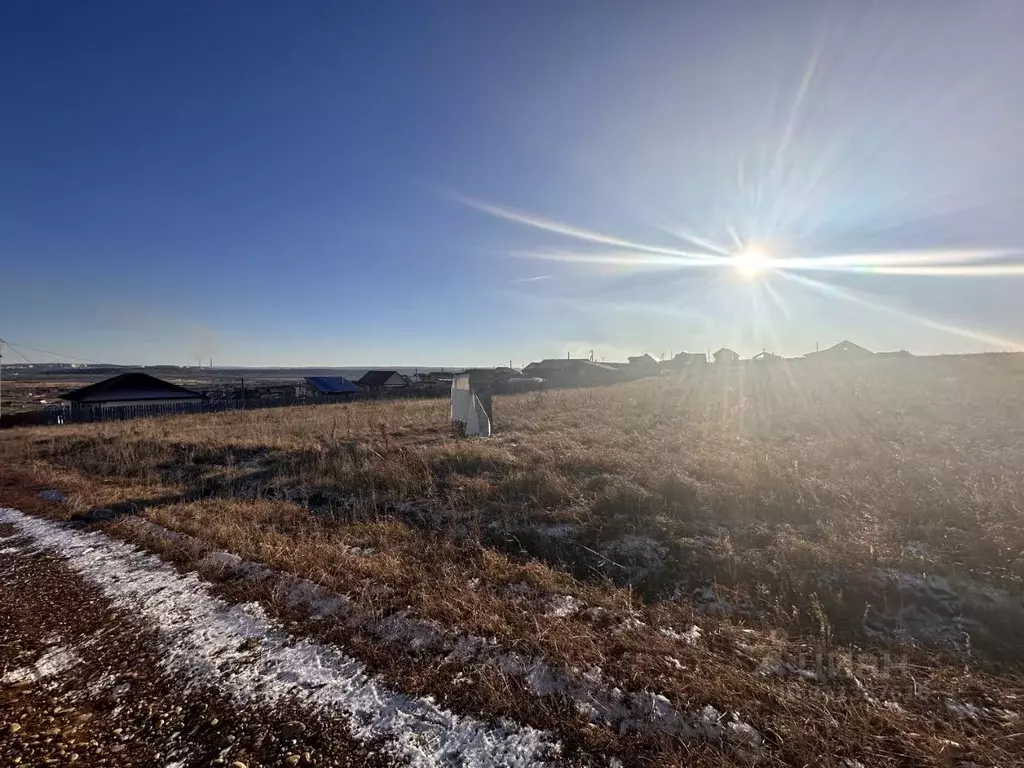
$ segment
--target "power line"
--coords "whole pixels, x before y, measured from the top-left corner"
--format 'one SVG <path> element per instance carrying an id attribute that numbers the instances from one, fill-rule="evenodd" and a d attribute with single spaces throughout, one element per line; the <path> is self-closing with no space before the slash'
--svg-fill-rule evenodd
<path id="1" fill-rule="evenodd" d="M 20 343 L 16 344 L 4 339 L 4 343 L 12 347 L 19 347 L 23 349 L 50 355 L 60 358 L 65 358 L 82 362 L 85 362 L 97 365 L 104 365 L 104 363 L 89 359 L 74 356 L 34 347 Z"/>
<path id="2" fill-rule="evenodd" d="M 6 344 L 6 345 L 27 363 L 34 364 L 15 347 L 5 340 L 0 338 L 0 343 Z"/>

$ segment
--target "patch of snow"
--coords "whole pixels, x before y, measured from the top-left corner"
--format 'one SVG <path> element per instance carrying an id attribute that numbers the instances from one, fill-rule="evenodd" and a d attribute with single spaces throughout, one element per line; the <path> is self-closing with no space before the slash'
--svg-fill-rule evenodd
<path id="1" fill-rule="evenodd" d="M 536 526 L 535 530 L 542 535 L 550 539 L 561 540 L 575 538 L 579 529 L 579 525 L 564 523 L 550 523 Z"/>
<path id="2" fill-rule="evenodd" d="M 700 639 L 702 635 L 702 630 L 696 625 L 692 625 L 689 629 L 681 633 L 677 632 L 670 628 L 661 628 L 659 631 L 661 634 L 674 640 L 680 641 L 687 645 L 695 645 Z"/>
<path id="3" fill-rule="evenodd" d="M 558 753 L 559 745 L 548 733 L 502 720 L 493 725 L 446 711 L 427 698 L 412 698 L 390 690 L 370 675 L 364 664 L 332 648 L 287 635 L 277 623 L 255 617 L 215 596 L 195 574 L 181 575 L 158 558 L 100 533 L 77 531 L 7 509 L 0 509 L 0 522 L 11 523 L 38 544 L 64 557 L 71 568 L 100 587 L 113 604 L 131 609 L 157 627 L 164 652 L 161 662 L 171 673 L 186 676 L 193 685 L 217 685 L 241 699 L 273 705 L 295 696 L 314 708 L 346 712 L 352 734 L 363 740 L 384 739 L 394 753 L 416 766 L 527 766 L 540 764 L 546 756 Z M 259 641 L 258 652 L 245 640 Z"/>
<path id="4" fill-rule="evenodd" d="M 342 548 L 343 553 L 354 556 L 361 557 L 369 557 L 376 554 L 376 549 L 371 547 L 362 547 L 345 545 Z"/>
<path id="5" fill-rule="evenodd" d="M 764 677 L 776 677 L 783 679 L 799 678 L 814 682 L 819 680 L 819 676 L 816 671 L 800 667 L 777 658 L 769 657 L 762 660 L 757 669 L 757 674 Z"/>
<path id="6" fill-rule="evenodd" d="M 711 705 L 706 705 L 700 712 L 696 727 L 702 731 L 706 739 L 710 741 L 727 741 L 741 746 L 759 748 L 763 742 L 763 738 L 759 731 L 748 724 L 741 721 L 736 713 L 722 713 Z"/>
<path id="7" fill-rule="evenodd" d="M 862 762 L 851 758 L 843 758 L 840 764 L 841 768 L 867 768 Z"/>
<path id="8" fill-rule="evenodd" d="M 946 700 L 946 707 L 950 714 L 962 719 L 968 719 L 976 722 L 981 720 L 1014 722 L 1019 716 L 1017 712 L 996 708 L 976 705 L 972 703 L 952 700 Z"/>
<path id="9" fill-rule="evenodd" d="M 592 723 L 618 731 L 667 732 L 681 738 L 694 739 L 703 737 L 703 729 L 694 727 L 695 715 L 666 708 L 652 716 L 649 692 L 624 692 L 606 679 L 598 666 L 584 672 L 553 666 L 541 659 L 527 657 L 504 648 L 494 639 L 453 633 L 432 622 L 412 617 L 407 611 L 381 617 L 366 613 L 353 601 L 312 582 L 224 552 L 209 552 L 201 564 L 226 570 L 228 574 L 261 585 L 269 585 L 289 603 L 311 611 L 315 617 L 330 617 L 374 638 L 382 644 L 399 647 L 403 653 L 411 649 L 423 654 L 433 653 L 440 663 L 447 661 L 495 665 L 504 674 L 518 680 L 533 695 L 540 697 L 561 694 L 575 700 L 577 710 Z M 200 541 L 140 519 L 134 523 L 156 537 L 167 534 L 200 547 Z M 521 599 L 533 590 L 526 583 L 516 583 L 505 586 L 505 595 Z M 619 628 L 633 629 L 648 626 L 631 615 Z M 604 608 L 588 608 L 583 614 L 597 616 L 605 612 Z"/>
<path id="10" fill-rule="evenodd" d="M 14 669 L 0 678 L 0 683 L 11 685 L 35 682 L 58 675 L 69 669 L 80 662 L 80 656 L 72 649 L 61 646 L 57 646 L 46 650 L 33 665 Z"/>
<path id="11" fill-rule="evenodd" d="M 645 622 L 639 619 L 634 615 L 628 615 L 616 628 L 617 631 L 640 629 L 648 626 Z"/>
<path id="12" fill-rule="evenodd" d="M 39 492 L 39 497 L 47 501 L 55 503 L 62 503 L 66 501 L 66 495 L 59 491 L 52 489 L 47 489 Z"/>
<path id="13" fill-rule="evenodd" d="M 548 600 L 545 615 L 557 617 L 566 617 L 574 614 L 581 608 L 578 600 L 572 596 L 568 595 L 556 595 Z"/>
<path id="14" fill-rule="evenodd" d="M 16 547 L 12 547 L 8 546 L 0 549 L 0 554 L 15 554 L 21 552 L 22 550 Z"/>
<path id="15" fill-rule="evenodd" d="M 983 709 L 971 703 L 948 700 L 946 704 L 947 709 L 951 714 L 964 719 L 978 720 L 984 718 L 984 713 Z"/>

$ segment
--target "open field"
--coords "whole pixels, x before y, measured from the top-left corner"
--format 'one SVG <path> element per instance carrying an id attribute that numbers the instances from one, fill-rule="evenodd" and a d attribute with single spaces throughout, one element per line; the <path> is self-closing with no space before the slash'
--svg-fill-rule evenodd
<path id="1" fill-rule="evenodd" d="M 254 600 L 307 636 L 343 647 L 391 686 L 413 695 L 431 695 L 455 713 L 480 718 L 500 717 L 557 734 L 566 760 L 605 765 L 610 755 L 629 765 L 756 763 L 762 765 L 1010 765 L 1024 752 L 1024 601 L 1024 359 L 1007 355 L 870 361 L 857 365 L 744 365 L 607 387 L 495 397 L 496 434 L 489 440 L 467 441 L 446 426 L 447 401 L 417 400 L 290 408 L 8 431 L 0 436 L 0 505 L 46 516 L 78 519 L 199 573 L 231 598 Z M 291 576 L 315 583 L 320 607 L 280 587 Z M 41 488 L 61 490 L 67 503 L 47 505 L 34 495 Z M 343 597 L 332 612 L 321 611 L 324 594 Z M 223 551 L 268 567 L 261 570 L 216 553 Z"/>

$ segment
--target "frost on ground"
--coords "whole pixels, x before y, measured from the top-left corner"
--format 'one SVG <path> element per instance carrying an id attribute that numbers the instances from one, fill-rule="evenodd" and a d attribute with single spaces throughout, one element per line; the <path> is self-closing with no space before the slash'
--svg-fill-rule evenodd
<path id="1" fill-rule="evenodd" d="M 57 646 L 46 650 L 34 664 L 14 669 L 10 671 L 0 679 L 0 683 L 8 685 L 18 685 L 36 682 L 48 678 L 56 676 L 73 667 L 80 659 L 73 649 Z"/>
<path id="2" fill-rule="evenodd" d="M 968 702 L 963 702 L 951 700 L 947 700 L 946 705 L 948 711 L 953 715 L 961 719 L 976 721 L 985 720 L 1005 722 L 1016 722 L 1019 718 L 1019 713 L 999 708 L 981 706 Z"/>
<path id="3" fill-rule="evenodd" d="M 453 633 L 432 622 L 412 617 L 405 612 L 380 617 L 368 614 L 349 598 L 332 592 L 308 580 L 278 571 L 227 552 L 215 551 L 204 555 L 203 564 L 257 584 L 269 585 L 290 604 L 301 607 L 319 617 L 330 617 L 403 652 L 431 654 L 441 663 L 448 661 L 495 665 L 505 676 L 518 680 L 530 694 L 540 697 L 560 694 L 574 701 L 576 710 L 590 722 L 619 732 L 666 733 L 688 740 L 707 739 L 718 742 L 727 739 L 726 727 L 710 728 L 700 713 L 681 712 L 673 708 L 666 698 L 647 691 L 636 692 L 624 691 L 607 679 L 599 667 L 584 671 L 555 666 L 542 659 L 525 656 L 504 647 L 494 639 Z M 200 545 L 187 536 L 140 519 L 132 522 L 151 536 Z M 570 596 L 556 598 L 555 609 L 581 608 L 580 602 Z M 684 643 L 688 637 L 699 637 L 700 630 L 694 627 L 678 636 Z M 513 594 L 526 593 L 527 585 L 510 585 Z M 646 626 L 632 617 L 628 620 L 638 626 Z"/>
<path id="4" fill-rule="evenodd" d="M 44 500 L 55 503 L 62 503 L 66 501 L 66 497 L 61 491 L 50 489 L 45 489 L 47 490 L 40 491 L 38 495 Z"/>
<path id="5" fill-rule="evenodd" d="M 692 625 L 689 629 L 681 633 L 669 628 L 663 628 L 659 630 L 661 634 L 674 640 L 680 641 L 687 645 L 695 645 L 700 639 L 702 632 L 697 625 Z"/>
<path id="6" fill-rule="evenodd" d="M 369 675 L 364 665 L 336 650 L 290 636 L 258 610 L 236 607 L 212 595 L 207 587 L 194 573 L 183 576 L 154 556 L 99 533 L 83 532 L 0 508 L 0 522 L 12 524 L 37 546 L 63 556 L 72 569 L 100 587 L 113 604 L 135 612 L 157 628 L 164 653 L 162 662 L 169 671 L 189 679 L 192 685 L 216 685 L 242 699 L 276 705 L 294 697 L 311 707 L 346 711 L 351 733 L 360 740 L 383 739 L 393 753 L 415 766 L 528 766 L 542 764 L 547 756 L 557 754 L 559 745 L 548 734 L 508 722 L 490 725 L 443 710 L 428 699 L 408 697 L 385 688 Z"/>
<path id="7" fill-rule="evenodd" d="M 569 616 L 577 612 L 580 608 L 579 602 L 573 596 L 567 595 L 556 595 L 548 600 L 547 605 L 546 615 L 558 617 L 564 617 Z"/>

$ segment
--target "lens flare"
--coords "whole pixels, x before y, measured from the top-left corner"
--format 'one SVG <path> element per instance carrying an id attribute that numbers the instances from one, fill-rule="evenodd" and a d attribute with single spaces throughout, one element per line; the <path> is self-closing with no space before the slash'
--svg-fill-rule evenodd
<path id="1" fill-rule="evenodd" d="M 732 257 L 731 261 L 734 269 L 745 279 L 752 281 L 771 267 L 771 258 L 761 249 L 749 247 Z"/>

